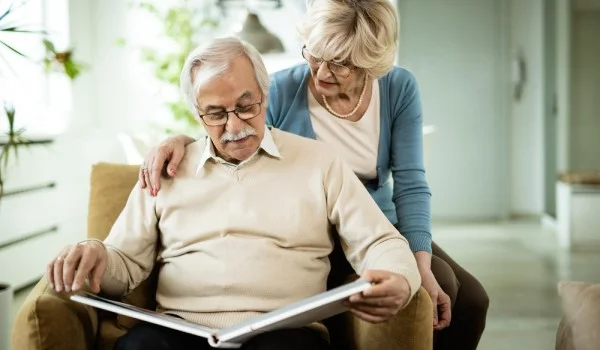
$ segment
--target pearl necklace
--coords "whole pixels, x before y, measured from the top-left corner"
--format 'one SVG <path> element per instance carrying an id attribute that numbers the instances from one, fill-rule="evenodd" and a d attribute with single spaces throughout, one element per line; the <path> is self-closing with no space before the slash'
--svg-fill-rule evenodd
<path id="1" fill-rule="evenodd" d="M 343 115 L 336 113 L 328 103 L 325 95 L 322 96 L 326 108 L 330 113 L 339 118 L 345 119 L 355 114 L 358 109 L 359 109 L 361 105 L 366 91 L 367 83 L 367 76 L 365 76 L 365 80 L 364 83 L 363 88 L 356 106 L 355 107 L 350 113 Z"/>

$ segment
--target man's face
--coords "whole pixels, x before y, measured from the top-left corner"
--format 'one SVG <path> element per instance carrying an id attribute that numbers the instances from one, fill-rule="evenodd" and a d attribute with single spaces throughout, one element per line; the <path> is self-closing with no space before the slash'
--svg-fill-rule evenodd
<path id="1" fill-rule="evenodd" d="M 198 105 L 200 115 L 205 115 L 203 118 L 205 122 L 207 132 L 216 150 L 217 155 L 229 162 L 238 163 L 247 159 L 257 150 L 263 138 L 266 118 L 265 110 L 267 106 L 266 101 L 260 105 L 256 104 L 262 101 L 262 94 L 255 77 L 253 66 L 247 57 L 241 56 L 232 61 L 230 68 L 225 72 L 208 81 L 200 87 L 198 95 Z M 254 115 L 247 111 L 256 111 L 257 115 L 248 120 L 241 119 L 232 111 L 225 116 L 225 111 L 237 110 L 242 118 Z M 206 124 L 213 124 L 226 120 L 226 124 L 213 126 Z"/>

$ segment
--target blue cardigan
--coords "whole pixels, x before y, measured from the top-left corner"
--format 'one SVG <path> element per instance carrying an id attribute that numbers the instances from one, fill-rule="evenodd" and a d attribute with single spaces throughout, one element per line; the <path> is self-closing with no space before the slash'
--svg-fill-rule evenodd
<path id="1" fill-rule="evenodd" d="M 389 219 L 407 239 L 413 252 L 422 251 L 431 252 L 431 228 L 430 201 L 431 194 L 425 175 L 423 160 L 423 132 L 422 109 L 416 80 L 410 72 L 395 66 L 389 73 L 378 79 L 380 91 L 380 108 L 381 118 L 377 165 L 377 179 L 365 184 L 366 188 L 381 209 Z M 307 94 L 308 94 L 309 69 L 307 64 L 302 64 L 274 73 L 271 77 L 267 113 L 267 124 L 279 129 L 309 138 L 316 138 L 309 115 Z"/>

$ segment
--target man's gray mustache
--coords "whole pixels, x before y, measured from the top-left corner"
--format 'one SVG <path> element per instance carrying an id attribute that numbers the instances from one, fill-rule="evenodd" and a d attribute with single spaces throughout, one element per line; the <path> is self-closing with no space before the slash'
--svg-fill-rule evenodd
<path id="1" fill-rule="evenodd" d="M 248 128 L 243 130 L 236 134 L 230 133 L 232 132 L 224 132 L 221 137 L 221 141 L 224 142 L 237 141 L 241 139 L 243 139 L 249 136 L 253 136 L 258 134 L 257 133 L 253 128 Z"/>

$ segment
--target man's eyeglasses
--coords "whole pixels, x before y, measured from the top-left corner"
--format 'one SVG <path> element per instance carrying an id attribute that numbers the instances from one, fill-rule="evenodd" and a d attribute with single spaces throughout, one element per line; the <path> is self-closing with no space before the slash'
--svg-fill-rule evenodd
<path id="1" fill-rule="evenodd" d="M 312 66 L 316 67 L 320 66 L 324 62 L 326 62 L 330 71 L 337 76 L 345 78 L 351 75 L 355 68 L 354 66 L 344 65 L 337 63 L 329 61 L 325 61 L 321 58 L 316 57 L 311 54 L 307 50 L 306 46 L 303 46 L 302 51 L 302 55 L 305 60 Z"/>
<path id="2" fill-rule="evenodd" d="M 263 101 L 243 106 L 240 106 L 232 110 L 226 111 L 225 110 L 221 111 L 204 114 L 199 116 L 207 126 L 219 126 L 224 125 L 227 123 L 230 113 L 234 113 L 239 119 L 243 120 L 247 120 L 251 119 L 255 117 L 259 114 L 261 110 L 261 106 Z"/>

